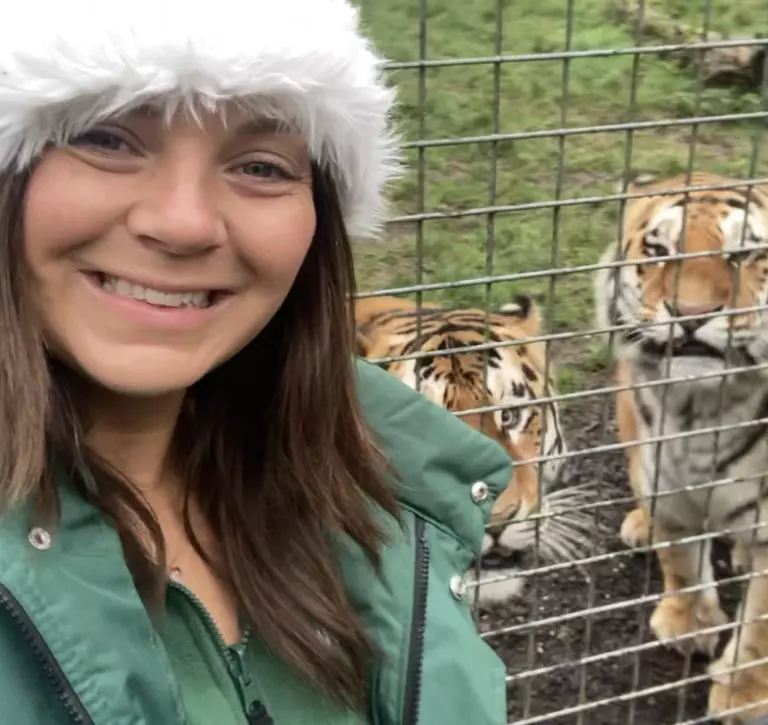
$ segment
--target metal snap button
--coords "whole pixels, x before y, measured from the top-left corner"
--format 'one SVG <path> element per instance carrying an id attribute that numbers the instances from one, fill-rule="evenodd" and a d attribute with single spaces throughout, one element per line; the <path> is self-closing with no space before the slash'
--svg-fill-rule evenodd
<path id="1" fill-rule="evenodd" d="M 461 600 L 465 595 L 467 587 L 466 583 L 462 577 L 454 574 L 450 581 L 450 587 L 452 594 L 456 599 Z"/>
<path id="2" fill-rule="evenodd" d="M 478 481 L 473 484 L 471 488 L 471 496 L 473 501 L 478 504 L 487 500 L 489 493 L 489 487 L 484 481 Z"/>
<path id="3" fill-rule="evenodd" d="M 41 527 L 34 527 L 29 531 L 28 538 L 30 544 L 36 549 L 42 551 L 47 550 L 51 547 L 52 539 L 50 533 Z"/>

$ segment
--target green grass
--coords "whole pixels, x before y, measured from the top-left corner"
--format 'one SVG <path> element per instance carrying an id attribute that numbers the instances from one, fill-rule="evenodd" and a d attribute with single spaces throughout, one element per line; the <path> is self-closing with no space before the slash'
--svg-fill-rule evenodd
<path id="1" fill-rule="evenodd" d="M 555 383 L 559 394 L 563 395 L 577 391 L 579 388 L 578 374 L 574 368 L 570 367 L 557 371 Z"/>
<path id="2" fill-rule="evenodd" d="M 414 284 L 452 282 L 486 275 L 506 275 L 595 263 L 617 231 L 619 202 L 563 207 L 557 216 L 549 209 L 495 215 L 493 267 L 486 269 L 489 222 L 485 216 L 424 222 L 422 278 L 418 278 L 417 225 L 392 225 L 384 242 L 355 248 L 360 292 Z M 635 109 L 630 108 L 633 60 L 631 56 L 572 60 L 567 105 L 563 101 L 563 61 L 535 61 L 501 66 L 499 129 L 502 133 L 689 117 L 696 113 L 696 78 L 670 61 L 641 55 Z M 426 72 L 424 139 L 476 136 L 493 133 L 494 68 L 492 64 L 431 69 Z M 424 211 L 455 211 L 487 206 L 493 147 L 480 143 L 427 149 L 425 155 Z M 426 57 L 430 59 L 494 55 L 497 0 L 428 0 Z M 554 200 L 561 141 L 549 138 L 498 143 L 496 205 Z M 624 172 L 627 132 L 576 135 L 565 139 L 561 198 L 614 194 Z M 517 293 L 530 293 L 545 306 L 544 315 L 554 330 L 588 329 L 592 322 L 592 275 L 584 273 L 560 276 L 551 284 L 549 277 L 499 283 L 492 287 L 492 303 L 501 304 Z M 517 0 L 505 3 L 502 54 L 563 51 L 566 47 L 566 0 Z M 418 60 L 419 0 L 361 0 L 363 22 L 381 52 L 394 61 Z M 699 126 L 694 168 L 748 177 L 757 123 L 730 123 Z M 691 126 L 638 131 L 632 133 L 632 170 L 663 176 L 687 170 Z M 608 0 L 575 0 L 572 47 L 578 50 L 634 46 L 631 28 L 616 26 L 608 15 Z M 714 0 L 713 30 L 751 37 L 766 32 L 768 13 L 764 0 Z M 393 72 L 392 77 L 400 92 L 399 122 L 408 140 L 418 140 L 420 119 L 418 69 Z M 761 110 L 766 104 L 756 95 L 709 89 L 702 93 L 698 113 L 708 115 Z M 396 215 L 418 213 L 417 153 L 408 151 L 409 173 L 392 189 L 393 210 Z M 652 6 L 699 28 L 703 22 L 704 0 L 669 0 Z M 425 293 L 424 299 L 457 304 L 484 304 L 485 286 L 470 286 Z M 768 175 L 768 139 L 764 140 L 755 175 Z M 585 353 L 586 362 L 594 366 L 601 353 Z"/>

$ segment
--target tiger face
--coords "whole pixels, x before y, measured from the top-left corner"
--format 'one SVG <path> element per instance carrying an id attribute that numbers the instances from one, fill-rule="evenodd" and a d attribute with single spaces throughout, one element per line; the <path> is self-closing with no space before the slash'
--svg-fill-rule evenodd
<path id="1" fill-rule="evenodd" d="M 686 375 L 723 367 L 725 363 L 748 365 L 768 358 L 768 340 L 765 311 L 749 309 L 764 305 L 768 297 L 768 250 L 759 247 L 768 243 L 768 195 L 754 187 L 749 195 L 747 188 L 691 192 L 687 200 L 684 194 L 652 196 L 654 192 L 694 185 L 736 183 L 726 178 L 708 174 L 693 174 L 689 185 L 683 175 L 652 185 L 629 188 L 633 192 L 643 190 L 651 197 L 628 200 L 621 251 L 614 243 L 601 258 L 604 264 L 618 259 L 639 263 L 602 270 L 597 276 L 598 321 L 601 326 L 625 325 L 628 329 L 615 333 L 619 357 L 649 365 L 660 365 L 671 346 L 671 376 Z M 687 259 L 653 262 L 655 258 L 681 254 L 701 254 Z"/>
<path id="2" fill-rule="evenodd" d="M 552 490 L 559 478 L 563 458 L 546 459 L 542 464 L 525 462 L 538 458 L 561 455 L 567 451 L 556 401 L 550 400 L 556 393 L 552 377 L 545 374 L 544 343 L 527 341 L 540 334 L 538 309 L 530 298 L 522 297 L 489 316 L 488 343 L 516 342 L 521 344 L 487 349 L 487 373 L 484 378 L 484 355 L 483 350 L 451 351 L 485 343 L 486 312 L 478 309 L 446 309 L 433 305 L 422 305 L 420 310 L 410 301 L 389 297 L 357 299 L 355 310 L 358 354 L 374 362 L 389 357 L 425 352 L 450 353 L 432 357 L 378 363 L 428 399 L 454 413 L 491 406 L 501 406 L 492 412 L 478 412 L 460 416 L 467 424 L 498 442 L 515 462 L 512 481 L 496 501 L 483 543 L 484 566 L 495 562 L 502 568 L 514 553 L 530 548 L 536 544 L 536 522 L 530 519 L 533 513 L 567 509 L 578 498 L 575 489 Z M 570 556 L 584 535 L 557 516 L 544 519 L 539 529 L 539 545 L 542 556 Z"/>

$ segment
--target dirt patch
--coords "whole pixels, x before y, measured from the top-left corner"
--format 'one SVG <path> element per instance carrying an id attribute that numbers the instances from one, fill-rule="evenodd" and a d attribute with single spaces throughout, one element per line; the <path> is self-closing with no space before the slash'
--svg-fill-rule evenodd
<path id="1" fill-rule="evenodd" d="M 617 555 L 591 565 L 532 575 L 524 599 L 481 613 L 480 627 L 505 663 L 511 680 L 508 692 L 508 708 L 510 723 L 529 719 L 550 725 L 668 725 L 694 720 L 703 724 L 706 713 L 709 683 L 706 677 L 706 659 L 696 657 L 687 663 L 683 655 L 657 645 L 646 624 L 656 602 L 636 603 L 632 601 L 662 591 L 655 555 L 632 554 L 618 538 L 621 521 L 632 505 L 628 502 L 600 509 L 595 515 L 593 555 L 613 554 Z M 563 420 L 572 450 L 587 450 L 616 441 L 613 405 L 596 396 L 575 400 L 564 410 Z M 568 460 L 564 484 L 599 483 L 602 502 L 630 496 L 622 450 L 581 456 Z M 715 570 L 720 577 L 730 574 L 727 547 L 718 543 L 714 552 Z M 738 593 L 736 585 L 720 588 L 723 607 L 732 618 Z M 605 372 L 585 375 L 589 390 L 610 384 Z M 573 614 L 594 607 L 599 609 L 589 617 Z M 636 653 L 626 651 L 647 643 L 653 646 Z M 684 686 L 679 681 L 699 676 L 699 680 Z"/>

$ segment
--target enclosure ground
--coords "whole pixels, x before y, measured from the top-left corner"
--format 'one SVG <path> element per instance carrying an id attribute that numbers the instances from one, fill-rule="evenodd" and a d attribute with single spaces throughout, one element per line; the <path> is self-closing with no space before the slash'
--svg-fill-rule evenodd
<path id="1" fill-rule="evenodd" d="M 706 658 L 693 658 L 687 666 L 683 655 L 656 645 L 638 655 L 623 651 L 643 643 L 655 643 L 647 625 L 654 603 L 622 605 L 662 590 L 655 556 L 633 554 L 617 538 L 621 522 L 631 505 L 625 504 L 600 509 L 595 521 L 592 555 L 616 553 L 617 557 L 592 565 L 533 576 L 523 599 L 481 613 L 481 629 L 488 634 L 488 640 L 504 661 L 509 675 L 557 666 L 556 670 L 512 683 L 508 691 L 509 722 L 537 716 L 547 725 L 672 725 L 692 720 L 704 725 L 707 706 Z M 617 440 L 612 404 L 599 395 L 574 401 L 563 410 L 563 421 L 571 449 L 585 451 Z M 568 460 L 563 485 L 590 483 L 598 484 L 600 501 L 627 499 L 630 493 L 622 451 L 593 453 Z M 585 370 L 578 362 L 578 350 L 572 347 L 561 355 L 571 359 L 570 367 L 582 382 L 580 389 L 598 389 L 610 383 L 607 372 Z M 728 549 L 718 543 L 714 556 L 716 572 L 720 578 L 729 574 Z M 721 589 L 723 608 L 732 617 L 738 595 L 737 584 Z M 533 638 L 526 630 L 503 634 L 508 628 L 566 616 L 565 620 L 535 628 Z M 573 616 L 576 612 L 612 605 L 616 608 L 589 616 Z M 578 660 L 603 653 L 616 654 L 583 667 Z M 596 702 L 619 697 L 625 700 L 594 708 Z M 653 692 L 639 698 L 627 697 L 630 693 L 654 688 Z M 681 689 L 678 681 L 699 676 L 698 681 Z M 585 704 L 587 708 L 564 716 L 557 713 Z M 590 360 L 589 350 L 585 347 L 582 359 Z"/>

